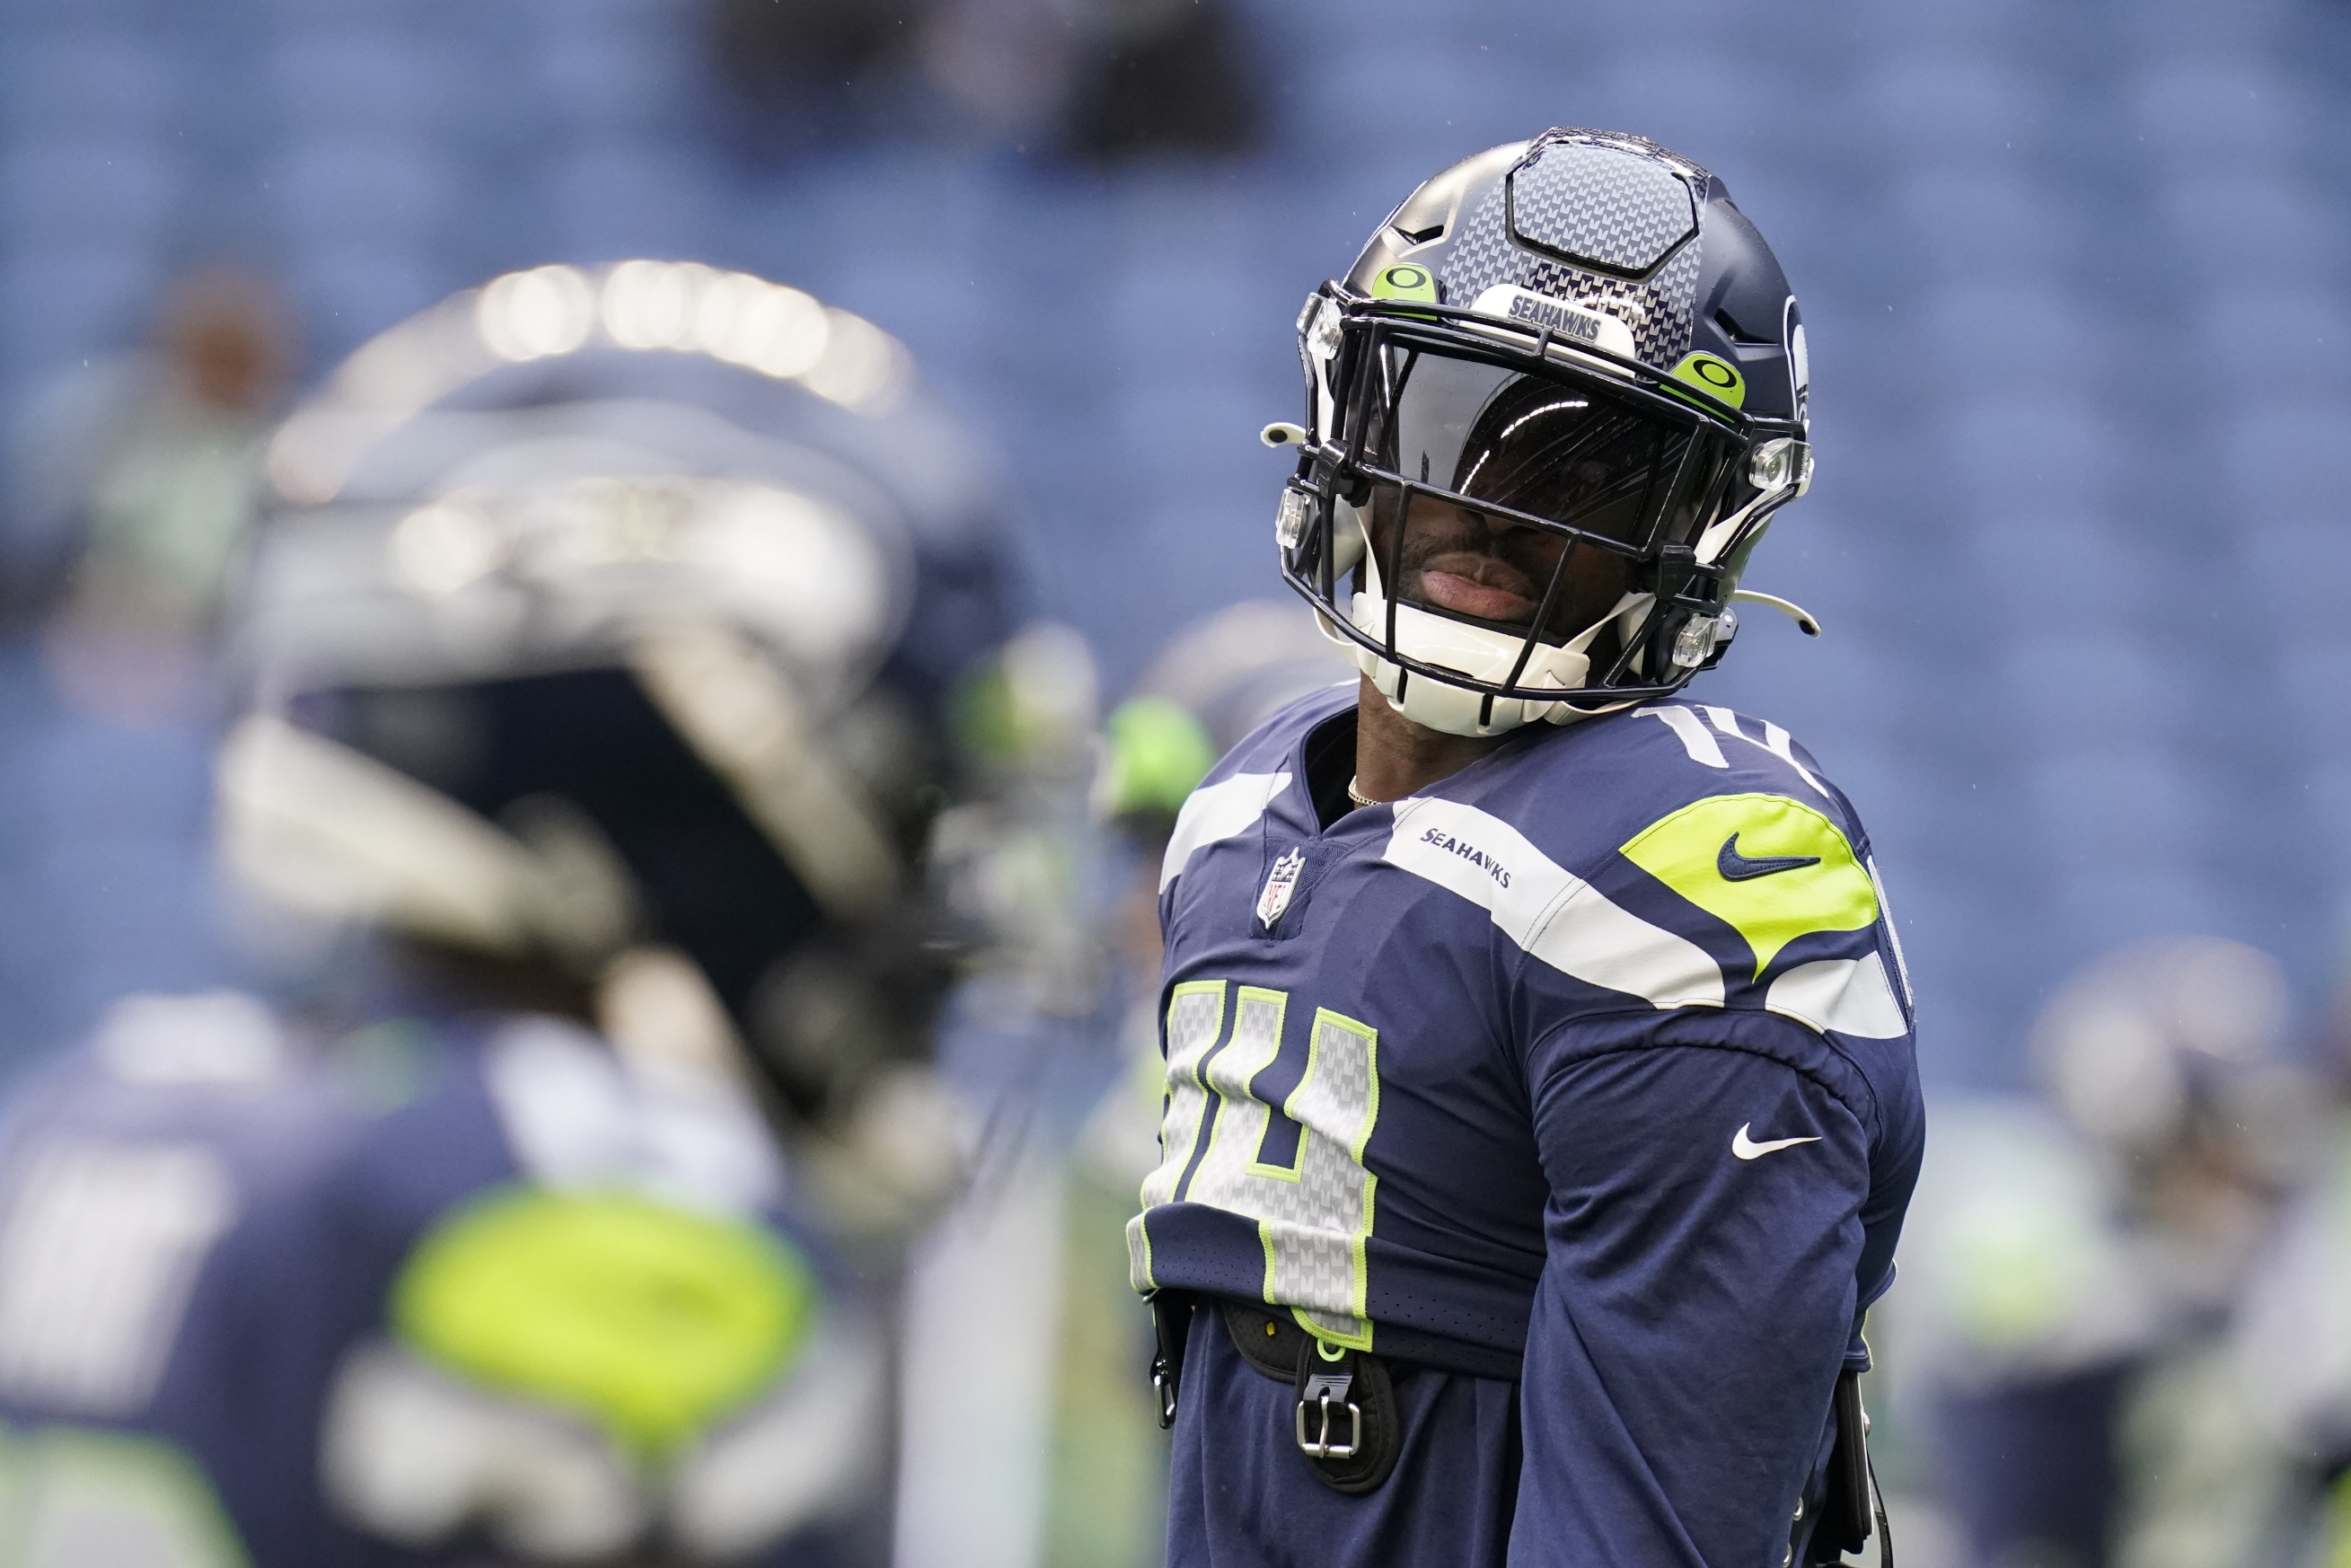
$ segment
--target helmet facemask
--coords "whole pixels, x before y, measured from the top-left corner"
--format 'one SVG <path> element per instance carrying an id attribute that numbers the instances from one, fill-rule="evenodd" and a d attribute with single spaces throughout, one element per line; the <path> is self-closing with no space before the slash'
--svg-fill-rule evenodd
<path id="1" fill-rule="evenodd" d="M 1334 284 L 1310 299 L 1300 331 L 1314 422 L 1280 516 L 1284 572 L 1393 706 L 1413 721 L 1450 734 L 1494 735 L 1539 719 L 1562 724 L 1675 692 L 1729 642 L 1737 569 L 1772 510 L 1800 492 L 1810 465 L 1796 425 L 1749 418 L 1695 387 L 1602 347 L 1564 345 L 1552 329 L 1510 324 L 1444 305 L 1361 298 Z"/>

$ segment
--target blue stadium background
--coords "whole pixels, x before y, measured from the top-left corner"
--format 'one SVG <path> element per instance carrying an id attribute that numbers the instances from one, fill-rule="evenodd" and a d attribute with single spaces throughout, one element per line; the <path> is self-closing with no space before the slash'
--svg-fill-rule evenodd
<path id="1" fill-rule="evenodd" d="M 2346 210 L 2351 11 L 2323 0 L 1991 0 L 1248 2 L 1240 10 L 1268 114 L 1262 148 L 1235 162 L 1167 158 L 1097 170 L 919 115 L 773 158 L 744 157 L 720 126 L 697 9 L 681 0 L 70 0 L 0 3 L 0 413 L 12 417 L 79 360 L 140 341 L 165 281 L 192 262 L 237 256 L 277 276 L 301 308 L 312 376 L 377 329 L 496 271 L 549 260 L 688 256 L 794 282 L 893 330 L 999 446 L 1036 609 L 1087 633 L 1113 690 L 1187 619 L 1273 586 L 1269 525 L 1281 465 L 1251 434 L 1297 400 L 1290 332 L 1298 302 L 1417 180 L 1457 157 L 1556 122 L 1637 130 L 1709 163 L 1775 243 L 1806 307 L 1822 477 L 1763 554 L 1750 582 L 1805 601 L 1830 628 L 1817 646 L 1754 619 L 1733 663 L 1700 691 L 1784 723 L 1824 760 L 1873 823 L 1926 1008 L 1928 1072 L 1945 1086 L 2013 1082 L 2035 1001 L 2080 960 L 2132 936 L 2199 930 L 2243 938 L 2284 958 L 2313 1019 L 2338 968 L 2340 892 L 2351 883 L 2349 536 L 2339 523 L 2351 454 Z M 229 966 L 203 873 L 204 727 L 117 727 L 58 706 L 21 644 L 0 664 L 0 1061 L 19 1064 L 70 1035 L 120 988 L 201 984 Z"/>

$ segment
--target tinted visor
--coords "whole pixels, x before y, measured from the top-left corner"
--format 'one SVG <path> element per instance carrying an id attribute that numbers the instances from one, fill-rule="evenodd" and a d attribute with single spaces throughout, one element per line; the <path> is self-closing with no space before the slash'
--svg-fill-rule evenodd
<path id="1" fill-rule="evenodd" d="M 1719 503 L 1740 439 L 1695 413 L 1684 418 L 1611 387 L 1604 379 L 1557 369 L 1536 372 L 1375 339 L 1368 367 L 1373 382 L 1362 455 L 1371 468 L 1471 501 L 1634 548 L 1689 541 L 1709 503 Z"/>
<path id="2" fill-rule="evenodd" d="M 1687 416 L 1615 387 L 1604 377 L 1559 370 L 1536 371 L 1451 355 L 1378 332 L 1359 361 L 1363 402 L 1361 461 L 1373 481 L 1369 507 L 1382 578 L 1398 599 L 1462 619 L 1562 642 L 1605 617 L 1625 592 L 1645 588 L 1643 565 L 1662 544 L 1689 542 L 1729 501 L 1740 439 L 1693 411 Z"/>

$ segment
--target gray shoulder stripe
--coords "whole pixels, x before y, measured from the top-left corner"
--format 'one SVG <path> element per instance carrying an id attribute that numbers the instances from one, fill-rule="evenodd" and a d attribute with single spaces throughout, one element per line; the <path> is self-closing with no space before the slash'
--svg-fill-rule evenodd
<path id="1" fill-rule="evenodd" d="M 1823 1033 L 1836 1032 L 1865 1039 L 1898 1039 L 1909 1032 L 1909 1022 L 1893 992 L 1880 956 L 1874 952 L 1860 959 L 1826 959 L 1796 966 L 1774 980 L 1765 998 L 1766 1009 L 1791 1017 Z"/>
<path id="2" fill-rule="evenodd" d="M 1792 737 L 1783 727 L 1766 722 L 1761 724 L 1764 738 L 1759 741 L 1742 732 L 1737 725 L 1738 716 L 1726 707 L 1708 706 L 1703 710 L 1715 729 L 1724 736 L 1742 740 L 1772 755 L 1792 770 L 1817 794 L 1825 800 L 1831 798 L 1822 781 L 1793 757 Z"/>
<path id="3" fill-rule="evenodd" d="M 1262 818 L 1271 800 L 1289 785 L 1292 775 L 1287 771 L 1270 773 L 1240 773 L 1195 791 L 1181 808 L 1163 860 L 1158 889 L 1164 893 L 1181 873 L 1193 854 L 1208 844 L 1244 833 Z"/>
<path id="4" fill-rule="evenodd" d="M 1471 806 L 1437 799 L 1416 798 L 1396 803 L 1395 828 L 1383 859 L 1487 909 L 1496 925 L 1526 952 L 1562 973 L 1592 985 L 1643 998 L 1658 1009 L 1723 1004 L 1726 989 L 1719 965 L 1703 948 L 1622 908 L 1547 857 L 1507 822 Z"/>
<path id="5" fill-rule="evenodd" d="M 1677 705 L 1660 705 L 1635 710 L 1641 714 L 1659 719 L 1672 732 L 1692 761 L 1714 768 L 1727 768 L 1729 764 L 1718 743 L 1690 709 Z"/>

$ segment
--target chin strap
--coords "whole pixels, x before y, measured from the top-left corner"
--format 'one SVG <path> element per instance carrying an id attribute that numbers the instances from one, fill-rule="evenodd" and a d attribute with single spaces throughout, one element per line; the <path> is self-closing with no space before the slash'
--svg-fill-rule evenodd
<path id="1" fill-rule="evenodd" d="M 1714 565 L 1745 532 L 1750 521 L 1764 518 L 1800 494 L 1800 487 L 1792 481 L 1757 495 L 1747 505 L 1712 523 L 1703 531 L 1693 548 L 1694 559 L 1701 565 Z"/>

